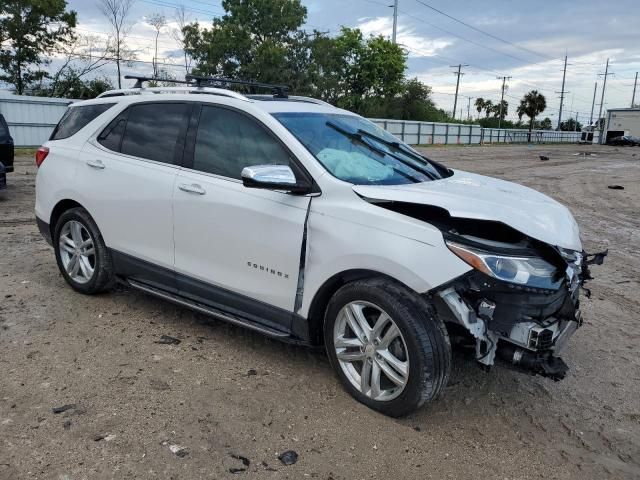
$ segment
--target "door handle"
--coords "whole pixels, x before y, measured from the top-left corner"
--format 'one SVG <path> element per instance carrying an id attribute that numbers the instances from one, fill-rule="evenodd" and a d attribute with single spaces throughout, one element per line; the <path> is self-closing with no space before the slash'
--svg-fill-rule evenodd
<path id="1" fill-rule="evenodd" d="M 179 189 L 185 192 L 190 193 L 201 195 L 205 195 L 207 193 L 206 192 L 200 185 L 196 184 L 179 184 Z"/>
<path id="2" fill-rule="evenodd" d="M 103 169 L 106 167 L 105 166 L 102 161 L 98 160 L 87 160 L 86 163 L 89 166 L 93 168 L 99 169 Z"/>

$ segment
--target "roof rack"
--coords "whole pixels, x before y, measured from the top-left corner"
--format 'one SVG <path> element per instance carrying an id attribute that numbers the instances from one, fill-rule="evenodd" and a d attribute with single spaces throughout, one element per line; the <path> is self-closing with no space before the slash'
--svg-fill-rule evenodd
<path id="1" fill-rule="evenodd" d="M 198 87 L 205 86 L 210 86 L 217 87 L 223 85 L 241 85 L 251 87 L 271 90 L 275 98 L 288 98 L 288 94 L 290 87 L 286 85 L 271 84 L 225 78 L 221 77 L 211 77 L 192 75 L 188 75 L 185 77 L 188 82 L 192 81 L 195 82 Z"/>
<path id="2" fill-rule="evenodd" d="M 123 78 L 137 80 L 132 88 L 112 90 L 104 92 L 98 96 L 98 98 L 149 93 L 175 92 L 176 93 L 207 93 L 236 98 L 249 101 L 246 96 L 238 92 L 228 89 L 227 85 L 241 85 L 253 88 L 268 89 L 272 91 L 274 99 L 289 99 L 288 91 L 290 87 L 286 85 L 279 85 L 232 79 L 217 77 L 211 77 L 191 75 L 187 75 L 184 80 L 171 79 L 133 75 L 127 75 Z M 172 83 L 186 85 L 186 87 L 145 87 L 143 83 L 152 81 Z"/>
<path id="3" fill-rule="evenodd" d="M 150 81 L 159 81 L 171 83 L 184 84 L 190 84 L 190 82 L 186 80 L 179 80 L 162 78 L 141 76 L 135 75 L 125 75 L 124 78 L 127 79 L 133 79 L 137 81 L 132 88 L 143 88 L 143 83 Z"/>

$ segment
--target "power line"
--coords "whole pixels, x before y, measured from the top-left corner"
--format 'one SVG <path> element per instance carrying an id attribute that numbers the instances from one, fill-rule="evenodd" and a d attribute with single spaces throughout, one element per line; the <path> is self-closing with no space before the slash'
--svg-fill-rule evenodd
<path id="1" fill-rule="evenodd" d="M 535 55 L 548 60 L 558 60 L 551 57 L 518 45 L 510 41 L 504 39 L 485 31 L 478 28 L 465 22 L 442 11 L 432 6 L 421 0 L 414 0 L 418 3 L 440 14 L 473 30 L 483 34 L 492 38 L 499 41 Z"/>

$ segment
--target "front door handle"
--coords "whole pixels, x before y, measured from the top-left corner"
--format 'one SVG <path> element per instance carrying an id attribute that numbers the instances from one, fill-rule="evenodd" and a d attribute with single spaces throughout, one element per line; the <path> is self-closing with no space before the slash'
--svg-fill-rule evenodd
<path id="1" fill-rule="evenodd" d="M 200 185 L 196 184 L 179 184 L 179 189 L 185 192 L 190 193 L 201 195 L 205 195 L 207 193 L 206 192 Z"/>
<path id="2" fill-rule="evenodd" d="M 103 169 L 106 167 L 105 166 L 103 162 L 99 160 L 87 160 L 86 162 L 88 166 L 98 169 Z"/>

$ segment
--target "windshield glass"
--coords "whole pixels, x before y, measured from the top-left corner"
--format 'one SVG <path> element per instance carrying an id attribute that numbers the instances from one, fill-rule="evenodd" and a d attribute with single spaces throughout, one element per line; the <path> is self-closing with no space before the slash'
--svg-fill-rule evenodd
<path id="1" fill-rule="evenodd" d="M 435 166 L 410 147 L 400 142 L 390 134 L 373 123 L 361 117 L 343 114 L 303 113 L 282 112 L 273 114 L 318 160 L 330 173 L 341 180 L 360 185 L 393 185 L 424 182 L 442 178 L 443 174 L 442 169 Z"/>

